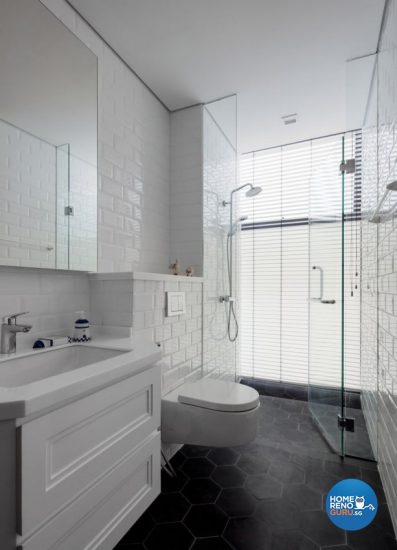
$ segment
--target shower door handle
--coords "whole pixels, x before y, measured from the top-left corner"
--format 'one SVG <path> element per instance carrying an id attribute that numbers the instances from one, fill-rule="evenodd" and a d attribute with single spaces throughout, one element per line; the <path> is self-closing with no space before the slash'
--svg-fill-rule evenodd
<path id="1" fill-rule="evenodd" d="M 321 302 L 323 304 L 335 304 L 336 302 L 336 300 L 334 299 L 322 299 Z"/>
<path id="2" fill-rule="evenodd" d="M 319 266 L 313 265 L 312 268 L 314 270 L 318 270 L 320 274 L 320 296 L 317 298 L 311 298 L 312 302 L 313 301 L 323 302 L 323 298 L 324 280 L 324 275 L 323 268 L 322 268 Z"/>

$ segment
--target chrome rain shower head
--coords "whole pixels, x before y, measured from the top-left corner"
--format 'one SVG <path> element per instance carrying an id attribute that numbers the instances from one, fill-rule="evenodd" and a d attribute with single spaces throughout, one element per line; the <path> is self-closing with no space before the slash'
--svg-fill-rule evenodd
<path id="1" fill-rule="evenodd" d="M 246 183 L 238 187 L 231 191 L 230 196 L 230 201 L 223 200 L 222 203 L 223 206 L 232 205 L 233 194 L 247 187 L 249 187 L 248 191 L 246 193 L 246 197 L 254 197 L 260 193 L 262 191 L 262 187 L 258 186 L 254 186 L 250 183 Z"/>
<path id="2" fill-rule="evenodd" d="M 246 197 L 254 197 L 258 195 L 258 194 L 262 192 L 262 187 L 258 186 L 251 186 L 251 187 L 246 193 Z"/>

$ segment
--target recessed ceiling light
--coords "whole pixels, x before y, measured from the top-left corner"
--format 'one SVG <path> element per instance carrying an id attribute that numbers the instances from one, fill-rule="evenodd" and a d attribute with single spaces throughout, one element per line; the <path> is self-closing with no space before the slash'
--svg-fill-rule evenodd
<path id="1" fill-rule="evenodd" d="M 297 113 L 292 113 L 294 114 L 290 114 L 282 116 L 281 118 L 283 121 L 285 125 L 293 124 L 297 122 Z"/>

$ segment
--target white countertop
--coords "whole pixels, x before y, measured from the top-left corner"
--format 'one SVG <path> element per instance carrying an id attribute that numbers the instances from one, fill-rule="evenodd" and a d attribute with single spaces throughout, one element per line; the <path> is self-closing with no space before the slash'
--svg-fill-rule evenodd
<path id="1" fill-rule="evenodd" d="M 154 344 L 134 342 L 131 337 L 114 337 L 103 335 L 83 344 L 68 344 L 54 348 L 48 348 L 41 350 L 25 350 L 11 356 L 0 356 L 0 372 L 2 363 L 11 361 L 15 358 L 21 358 L 25 356 L 49 353 L 53 350 L 74 346 L 83 346 L 116 350 L 125 352 L 118 356 L 81 367 L 37 381 L 19 386 L 0 387 L 0 420 L 38 415 L 89 394 L 150 367 L 161 358 L 161 349 Z"/>

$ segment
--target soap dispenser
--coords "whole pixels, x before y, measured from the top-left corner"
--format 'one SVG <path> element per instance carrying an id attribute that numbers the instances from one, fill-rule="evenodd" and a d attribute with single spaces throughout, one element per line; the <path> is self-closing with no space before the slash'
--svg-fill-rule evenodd
<path id="1" fill-rule="evenodd" d="M 74 328 L 73 341 L 78 342 L 86 342 L 91 340 L 90 331 L 90 325 L 86 315 L 84 311 L 77 311 L 78 316 L 75 322 Z"/>

